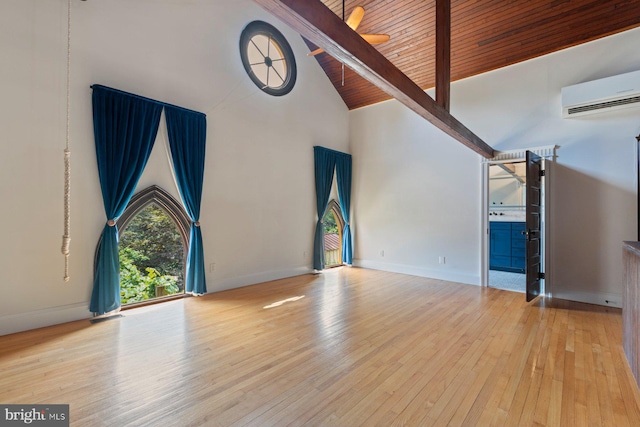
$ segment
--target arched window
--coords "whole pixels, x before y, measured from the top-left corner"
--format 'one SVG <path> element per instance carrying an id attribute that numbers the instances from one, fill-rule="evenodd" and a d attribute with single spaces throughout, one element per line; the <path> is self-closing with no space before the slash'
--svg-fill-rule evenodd
<path id="1" fill-rule="evenodd" d="M 117 221 L 119 232 L 120 284 L 121 301 L 123 305 L 141 302 L 151 299 L 184 293 L 185 262 L 188 248 L 190 221 L 181 204 L 159 186 L 151 186 L 133 196 L 122 216 Z"/>
<path id="2" fill-rule="evenodd" d="M 340 205 L 335 200 L 331 200 L 328 205 L 323 221 L 324 227 L 324 243 L 325 267 L 333 267 L 342 265 L 342 233 L 344 226 L 344 221 L 341 214 Z"/>

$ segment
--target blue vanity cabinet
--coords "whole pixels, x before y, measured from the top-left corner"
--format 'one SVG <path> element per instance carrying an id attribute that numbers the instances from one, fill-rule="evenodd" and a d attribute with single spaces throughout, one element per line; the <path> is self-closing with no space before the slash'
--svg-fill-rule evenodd
<path id="1" fill-rule="evenodd" d="M 493 267 L 507 266 L 510 267 L 511 261 L 511 223 L 507 222 L 490 222 L 490 269 L 497 269 Z"/>
<path id="2" fill-rule="evenodd" d="M 526 242 L 524 234 L 525 226 L 525 222 L 490 222 L 490 269 L 497 270 L 521 273 L 525 273 L 526 261 L 525 254 L 526 246 Z"/>

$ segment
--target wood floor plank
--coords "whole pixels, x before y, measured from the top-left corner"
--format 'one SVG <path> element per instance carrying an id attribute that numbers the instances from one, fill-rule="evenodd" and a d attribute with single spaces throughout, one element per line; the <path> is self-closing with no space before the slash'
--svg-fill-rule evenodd
<path id="1" fill-rule="evenodd" d="M 535 404 L 534 419 L 534 424 L 539 425 L 546 425 L 550 417 L 555 420 L 556 413 L 554 411 L 555 407 L 550 404 L 552 402 L 561 402 L 561 395 L 557 395 L 551 396 L 554 391 L 553 386 L 553 374 L 555 367 L 555 363 L 562 363 L 564 360 L 559 360 L 555 357 L 557 350 L 558 340 L 554 339 L 553 328 L 555 321 L 555 311 L 549 311 L 548 320 L 545 330 L 545 334 L 544 339 L 541 345 L 541 351 L 545 359 L 544 365 L 539 367 L 542 371 L 542 375 L 539 394 Z M 549 414 L 553 411 L 553 415 Z M 561 414 L 558 411 L 557 415 Z"/>
<path id="2" fill-rule="evenodd" d="M 508 425 L 527 426 L 640 425 L 640 394 L 623 353 L 621 310 L 541 298 L 526 304 L 523 294 L 359 268 L 336 268 L 317 275 L 301 276 L 218 293 L 124 311 L 124 317 L 95 324 L 82 321 L 0 337 L 0 403 L 69 403 L 72 426 L 313 426 L 467 426 Z"/>

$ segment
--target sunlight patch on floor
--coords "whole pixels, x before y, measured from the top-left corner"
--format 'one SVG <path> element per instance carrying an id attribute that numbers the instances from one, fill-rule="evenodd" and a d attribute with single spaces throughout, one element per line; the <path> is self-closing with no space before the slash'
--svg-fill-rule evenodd
<path id="1" fill-rule="evenodd" d="M 282 305 L 287 302 L 290 302 L 297 301 L 305 297 L 304 295 L 300 296 L 293 297 L 279 301 L 273 303 L 262 308 L 267 309 L 277 307 Z"/>

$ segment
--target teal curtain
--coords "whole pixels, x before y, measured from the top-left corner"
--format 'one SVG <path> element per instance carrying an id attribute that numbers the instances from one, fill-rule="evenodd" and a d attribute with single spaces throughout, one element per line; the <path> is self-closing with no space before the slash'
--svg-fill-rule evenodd
<path id="1" fill-rule="evenodd" d="M 336 156 L 336 165 L 338 193 L 340 202 L 341 211 L 345 224 L 342 235 L 342 262 L 351 265 L 353 256 L 352 239 L 350 225 L 350 203 L 351 193 L 352 171 L 352 155 L 342 153 Z"/>
<path id="2" fill-rule="evenodd" d="M 125 209 L 134 191 L 151 152 L 156 136 L 163 106 L 156 102 L 94 84 L 92 97 L 95 146 L 99 178 L 107 221 L 104 227 L 97 253 L 93 289 L 90 306 L 92 312 L 102 314 L 117 309 L 120 305 L 120 287 L 117 220 Z"/>
<path id="3" fill-rule="evenodd" d="M 165 114 L 169 141 L 174 170 L 181 197 L 186 210 L 192 222 L 186 268 L 185 291 L 195 294 L 203 294 L 207 292 L 206 287 L 205 270 L 202 235 L 199 222 L 203 182 L 205 159 L 206 131 L 206 118 L 204 114 L 182 109 L 178 107 L 165 106 Z"/>
<path id="4" fill-rule="evenodd" d="M 314 161 L 315 179 L 316 197 L 318 220 L 316 225 L 314 238 L 313 267 L 316 270 L 321 270 L 325 267 L 324 250 L 324 239 L 323 220 L 327 207 L 330 195 L 336 162 L 335 151 L 316 146 L 314 148 Z"/>

